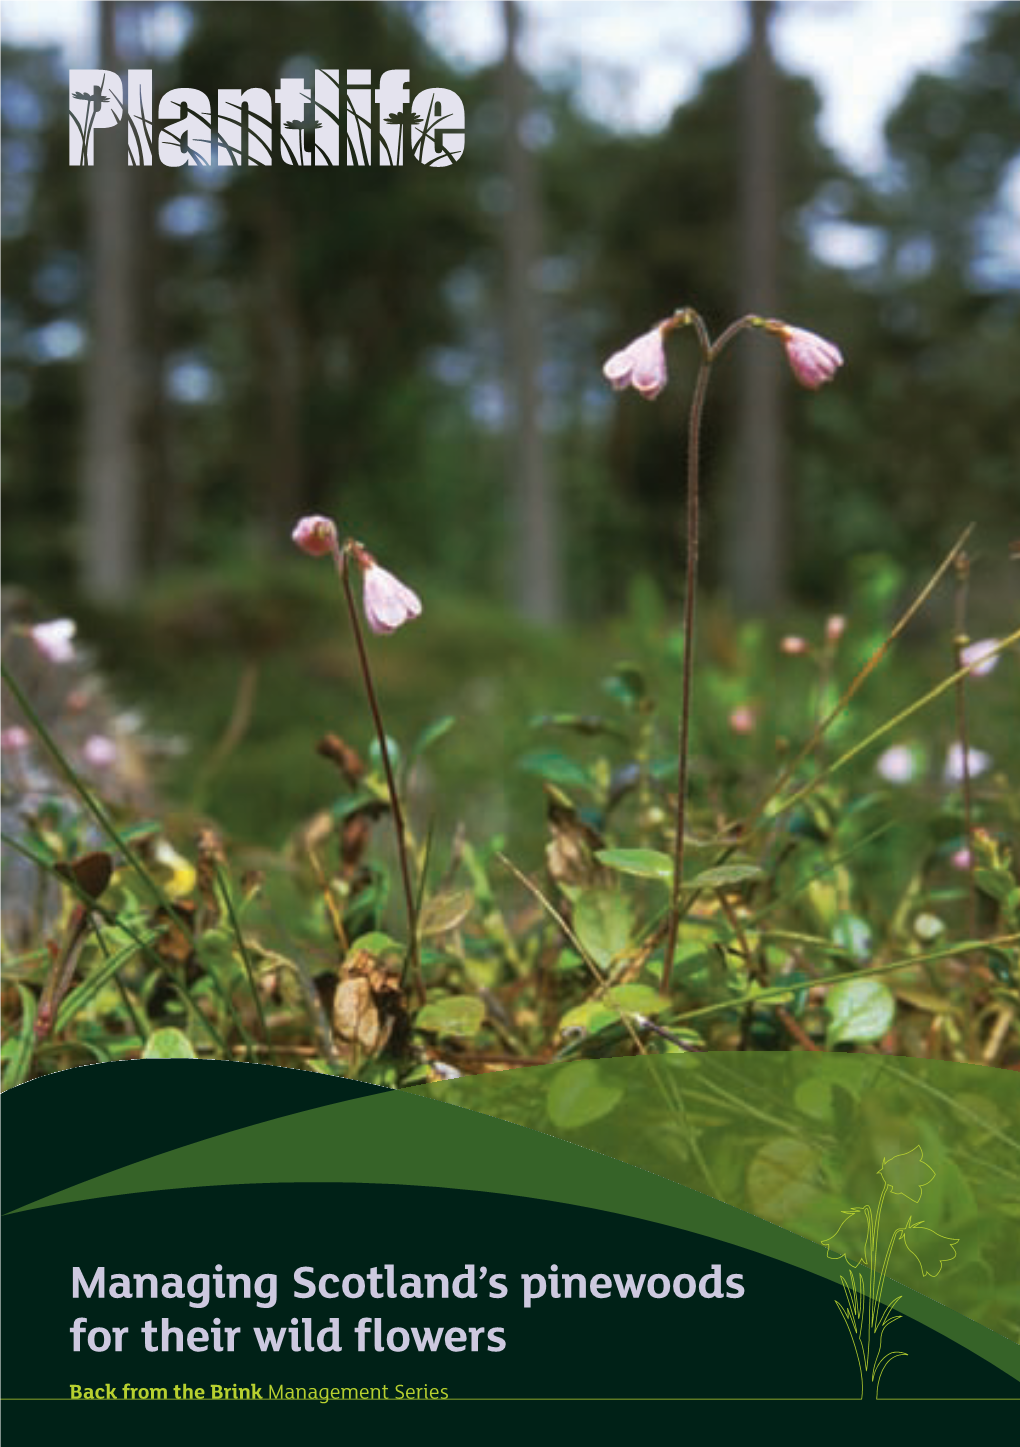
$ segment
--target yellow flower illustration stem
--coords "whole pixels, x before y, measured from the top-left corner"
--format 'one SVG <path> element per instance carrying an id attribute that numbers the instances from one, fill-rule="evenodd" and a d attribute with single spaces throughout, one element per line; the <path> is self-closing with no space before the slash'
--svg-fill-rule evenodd
<path id="1" fill-rule="evenodd" d="M 890 1190 L 889 1184 L 884 1184 L 875 1215 L 872 1239 L 870 1243 L 869 1260 L 870 1273 L 868 1315 L 868 1344 L 867 1357 L 870 1364 L 871 1352 L 871 1338 L 877 1314 L 875 1271 L 876 1271 L 881 1216 L 884 1202 Z"/>
<path id="2" fill-rule="evenodd" d="M 878 1282 L 877 1291 L 873 1299 L 873 1310 L 877 1315 L 878 1303 L 883 1292 L 892 1251 L 897 1239 L 905 1238 L 905 1230 L 900 1226 L 894 1230 L 891 1236 Z"/>

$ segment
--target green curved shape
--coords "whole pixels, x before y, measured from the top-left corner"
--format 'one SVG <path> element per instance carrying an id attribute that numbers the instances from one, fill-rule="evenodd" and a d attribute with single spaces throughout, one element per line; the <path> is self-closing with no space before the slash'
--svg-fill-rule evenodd
<path id="1" fill-rule="evenodd" d="M 922 1300 L 929 1298 L 1004 1337 L 1015 1358 L 1020 1324 L 1020 1082 L 1015 1072 L 949 1062 L 862 1054 L 787 1052 L 708 1052 L 583 1061 L 460 1079 L 423 1088 L 423 1093 L 595 1149 L 762 1217 L 817 1245 L 832 1237 L 848 1213 L 874 1203 L 882 1160 L 920 1148 L 937 1173 L 917 1203 L 894 1198 L 884 1213 L 885 1233 L 908 1218 L 960 1243 L 937 1275 L 927 1274 L 898 1246 L 889 1270 Z M 569 1120 L 559 1107 L 574 1071 Z"/>
<path id="2" fill-rule="evenodd" d="M 700 1192 L 562 1140 L 468 1110 L 453 1110 L 413 1092 L 388 1092 L 309 1110 L 241 1129 L 135 1163 L 32 1202 L 23 1211 L 112 1196 L 220 1185 L 309 1182 L 364 1182 L 494 1192 L 596 1209 L 676 1227 L 746 1248 L 838 1283 L 839 1267 L 819 1245 Z M 884 1296 L 901 1295 L 901 1309 L 1020 1380 L 1020 1353 L 1000 1336 L 891 1280 Z"/>

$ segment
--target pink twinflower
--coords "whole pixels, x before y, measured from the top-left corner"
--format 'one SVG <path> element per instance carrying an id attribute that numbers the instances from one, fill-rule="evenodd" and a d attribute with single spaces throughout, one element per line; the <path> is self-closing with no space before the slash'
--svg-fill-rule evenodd
<path id="1" fill-rule="evenodd" d="M 843 365 L 843 358 L 839 348 L 832 343 L 811 332 L 783 324 L 779 334 L 783 340 L 790 365 L 797 381 L 807 388 L 815 390 L 833 379 L 839 367 Z"/>
<path id="2" fill-rule="evenodd" d="M 971 868 L 972 862 L 972 855 L 971 850 L 966 845 L 955 850 L 950 857 L 950 862 L 955 869 L 962 871 L 967 871 Z"/>
<path id="3" fill-rule="evenodd" d="M 310 556 L 322 556 L 337 552 L 337 532 L 335 524 L 331 519 L 320 515 L 310 515 L 299 520 L 292 532 L 292 541 Z"/>
<path id="4" fill-rule="evenodd" d="M 77 631 L 75 621 L 65 618 L 53 620 L 35 625 L 28 630 L 39 653 L 49 661 L 55 664 L 71 663 L 76 655 L 72 641 Z"/>
<path id="5" fill-rule="evenodd" d="M 809 651 L 809 645 L 805 639 L 796 635 L 787 635 L 782 638 L 779 646 L 782 653 L 791 656 L 803 656 Z"/>
<path id="6" fill-rule="evenodd" d="M 603 366 L 603 374 L 616 391 L 631 386 L 648 400 L 654 400 L 666 386 L 668 378 L 662 327 L 661 323 L 633 341 L 626 347 L 612 355 Z"/>
<path id="7" fill-rule="evenodd" d="M 731 730 L 738 735 L 744 736 L 752 734 L 756 730 L 758 719 L 757 711 L 753 706 L 746 704 L 739 704 L 731 710 L 728 717 L 728 723 Z"/>
<path id="8" fill-rule="evenodd" d="M 885 781 L 896 784 L 910 783 L 920 773 L 921 763 L 915 750 L 908 745 L 893 745 L 886 749 L 879 757 L 876 763 L 876 770 Z"/>
<path id="9" fill-rule="evenodd" d="M 954 742 L 949 746 L 944 771 L 944 778 L 947 783 L 961 782 L 964 776 L 964 753 L 960 742 Z M 986 772 L 993 764 L 992 757 L 980 749 L 969 747 L 966 754 L 966 771 L 969 778 L 975 778 Z"/>
<path id="10" fill-rule="evenodd" d="M 117 756 L 117 746 L 109 737 L 99 734 L 90 736 L 83 745 L 82 756 L 86 764 L 97 770 L 103 770 L 110 767 L 115 763 Z"/>
<path id="11" fill-rule="evenodd" d="M 842 615 L 832 615 L 826 620 L 825 631 L 825 637 L 828 644 L 834 645 L 841 639 L 846 628 L 846 618 Z"/>
<path id="12" fill-rule="evenodd" d="M 356 555 L 363 570 L 363 601 L 366 620 L 371 630 L 377 634 L 388 634 L 422 614 L 422 604 L 417 594 L 389 572 L 381 567 L 367 554 Z"/>
<path id="13" fill-rule="evenodd" d="M 19 725 L 12 725 L 0 730 L 0 748 L 3 752 L 16 753 L 23 751 L 30 745 L 31 738 L 27 730 Z"/>
<path id="14" fill-rule="evenodd" d="M 983 677 L 992 672 L 999 662 L 999 654 L 995 651 L 1000 643 L 998 639 L 983 639 L 967 645 L 961 649 L 960 656 L 961 664 L 969 669 L 970 675 L 974 677 Z"/>

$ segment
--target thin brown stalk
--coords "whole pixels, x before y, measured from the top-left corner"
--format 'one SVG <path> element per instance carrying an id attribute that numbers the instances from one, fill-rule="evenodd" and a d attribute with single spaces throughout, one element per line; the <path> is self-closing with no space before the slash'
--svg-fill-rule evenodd
<path id="1" fill-rule="evenodd" d="M 424 1004 L 426 996 L 421 971 L 415 898 L 408 855 L 405 821 L 391 762 L 387 738 L 375 689 L 357 608 L 350 582 L 345 558 L 337 556 L 337 564 L 351 621 L 362 676 L 375 728 L 389 793 L 396 838 L 408 922 L 409 936 L 408 962 L 410 963 L 419 1002 Z"/>
<path id="2" fill-rule="evenodd" d="M 681 914 L 680 903 L 684 857 L 689 764 L 691 703 L 693 677 L 694 633 L 699 555 L 699 479 L 701 422 L 712 364 L 730 341 L 742 330 L 760 324 L 759 318 L 749 314 L 730 324 L 713 343 L 702 318 L 691 308 L 677 314 L 677 325 L 690 324 L 696 330 L 702 358 L 688 415 L 687 450 L 687 503 L 685 596 L 684 600 L 682 682 L 677 783 L 677 809 L 673 856 L 673 876 L 664 963 L 660 989 L 665 996 L 669 993 Z"/>
<path id="3" fill-rule="evenodd" d="M 858 672 L 833 708 L 818 724 L 802 748 L 788 764 L 745 822 L 745 832 L 755 826 L 770 803 L 783 789 L 834 722 L 841 715 L 872 672 L 885 657 L 894 643 L 926 602 L 961 552 L 974 527 L 971 523 L 963 532 L 928 582 L 896 622 L 883 641 Z"/>
<path id="4" fill-rule="evenodd" d="M 967 857 L 968 895 L 968 931 L 971 937 L 977 936 L 977 896 L 973 839 L 973 803 L 969 756 L 969 736 L 966 693 L 968 674 L 960 671 L 965 668 L 964 651 L 969 641 L 966 632 L 966 617 L 969 574 L 969 557 L 962 550 L 955 561 L 956 583 L 953 653 L 957 678 L 955 688 L 956 728 L 960 759 L 960 779 L 964 816 L 964 828 Z"/>

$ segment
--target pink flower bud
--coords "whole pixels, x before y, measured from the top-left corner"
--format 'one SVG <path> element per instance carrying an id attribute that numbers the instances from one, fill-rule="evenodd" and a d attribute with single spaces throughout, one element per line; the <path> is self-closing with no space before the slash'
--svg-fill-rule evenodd
<path id="1" fill-rule="evenodd" d="M 366 620 L 370 629 L 377 634 L 390 634 L 406 622 L 419 616 L 422 610 L 422 604 L 418 596 L 391 573 L 381 567 L 365 555 L 366 561 L 356 554 L 363 569 L 363 601 Z"/>
<path id="2" fill-rule="evenodd" d="M 631 386 L 649 401 L 655 399 L 665 387 L 668 377 L 661 324 L 633 341 L 626 347 L 612 355 L 604 365 L 602 373 L 616 391 Z"/>
<path id="3" fill-rule="evenodd" d="M 751 705 L 741 704 L 732 709 L 728 717 L 729 728 L 738 735 L 749 735 L 754 732 L 757 726 L 757 711 Z"/>
<path id="4" fill-rule="evenodd" d="M 963 846 L 954 851 L 950 858 L 950 862 L 955 869 L 962 871 L 966 871 L 971 868 L 972 860 L 971 850 L 967 847 Z"/>
<path id="5" fill-rule="evenodd" d="M 300 519 L 292 533 L 292 539 L 297 546 L 311 556 L 317 557 L 335 552 L 337 545 L 337 532 L 335 524 L 331 519 L 320 515 L 313 515 Z"/>
<path id="6" fill-rule="evenodd" d="M 807 388 L 815 391 L 823 384 L 832 380 L 837 370 L 843 363 L 843 357 L 838 347 L 813 333 L 797 328 L 784 325 L 780 331 L 791 368 L 797 381 Z"/>
<path id="7" fill-rule="evenodd" d="M 794 635 L 786 635 L 780 642 L 780 651 L 789 656 L 802 656 L 809 652 L 809 645 L 804 638 Z"/>
<path id="8" fill-rule="evenodd" d="M 39 653 L 49 661 L 55 664 L 69 663 L 74 660 L 75 652 L 72 640 L 76 632 L 76 623 L 69 619 L 56 619 L 36 625 L 30 628 L 29 632 Z"/>
<path id="9" fill-rule="evenodd" d="M 110 767 L 115 763 L 117 755 L 117 746 L 108 736 L 95 734 L 89 737 L 82 748 L 82 756 L 86 764 L 90 767 L 97 770 L 104 770 Z"/>
<path id="10" fill-rule="evenodd" d="M 960 657 L 962 665 L 968 668 L 972 677 L 984 677 L 994 670 L 999 661 L 999 654 L 993 651 L 998 647 L 998 639 L 982 639 L 966 646 L 961 650 Z"/>
<path id="11" fill-rule="evenodd" d="M 846 618 L 841 615 L 832 615 L 826 620 L 825 633 L 826 640 L 830 645 L 838 642 L 845 631 L 846 625 Z"/>
<path id="12" fill-rule="evenodd" d="M 0 749 L 4 752 L 16 753 L 22 751 L 28 747 L 31 741 L 28 731 L 19 725 L 13 725 L 0 730 Z"/>

